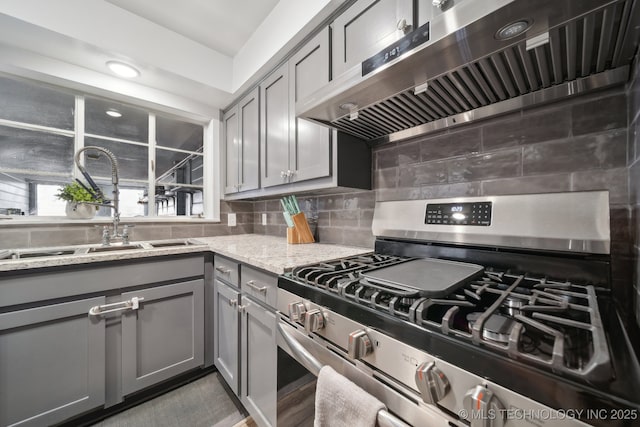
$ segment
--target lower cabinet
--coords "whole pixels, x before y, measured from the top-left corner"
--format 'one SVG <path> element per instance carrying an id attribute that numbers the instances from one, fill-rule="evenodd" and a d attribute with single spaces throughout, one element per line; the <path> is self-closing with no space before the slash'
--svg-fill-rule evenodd
<path id="1" fill-rule="evenodd" d="M 121 298 L 128 300 L 137 297 L 140 302 L 140 309 L 123 312 L 122 319 L 122 386 L 124 395 L 137 391 L 202 365 L 204 361 L 204 281 L 200 279 L 131 292 L 123 293 Z"/>
<path id="2" fill-rule="evenodd" d="M 105 403 L 105 322 L 103 318 L 88 315 L 90 308 L 106 303 L 103 296 L 9 312 L 0 314 L 0 426 L 43 426 L 60 422 L 75 415 L 100 406 Z"/>
<path id="3" fill-rule="evenodd" d="M 239 362 L 238 358 L 239 346 L 239 315 L 238 310 L 239 292 L 235 290 L 230 286 L 218 280 L 215 281 L 214 302 L 216 317 L 214 337 L 214 344 L 215 364 L 221 374 L 235 394 L 238 395 L 239 391 Z"/>
<path id="4" fill-rule="evenodd" d="M 259 427 L 273 427 L 277 425 L 277 365 L 276 318 L 275 309 L 269 308 L 269 304 L 275 304 L 276 276 L 257 270 L 245 265 L 239 265 L 239 277 L 220 276 L 215 282 L 214 303 L 216 320 L 214 343 L 215 363 L 219 371 L 229 386 L 240 399 Z"/>
<path id="5" fill-rule="evenodd" d="M 275 426 L 277 422 L 277 355 L 276 332 L 276 318 L 275 313 L 248 298 L 243 295 L 242 299 L 241 312 L 241 376 L 242 380 L 241 395 L 241 401 L 259 426 Z"/>

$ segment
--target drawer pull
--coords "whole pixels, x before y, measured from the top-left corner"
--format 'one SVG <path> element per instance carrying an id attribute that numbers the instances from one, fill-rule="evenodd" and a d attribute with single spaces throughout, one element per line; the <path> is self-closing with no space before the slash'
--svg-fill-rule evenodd
<path id="1" fill-rule="evenodd" d="M 237 305 L 238 302 L 237 299 L 233 299 L 228 301 L 229 306 L 233 307 Z"/>
<path id="2" fill-rule="evenodd" d="M 256 285 L 254 280 L 251 280 L 246 282 L 246 284 L 251 288 L 258 292 L 266 294 L 267 290 L 267 288 L 266 286 L 262 286 L 262 287 Z"/>
<path id="3" fill-rule="evenodd" d="M 223 274 L 229 274 L 231 271 L 231 269 L 228 269 L 222 266 L 217 266 L 215 269 L 219 272 Z"/>
<path id="4" fill-rule="evenodd" d="M 108 304 L 91 307 L 89 311 L 89 315 L 93 316 L 97 316 L 109 313 L 125 310 L 135 310 L 139 309 L 139 302 L 145 299 L 142 297 L 132 297 L 131 300 Z"/>

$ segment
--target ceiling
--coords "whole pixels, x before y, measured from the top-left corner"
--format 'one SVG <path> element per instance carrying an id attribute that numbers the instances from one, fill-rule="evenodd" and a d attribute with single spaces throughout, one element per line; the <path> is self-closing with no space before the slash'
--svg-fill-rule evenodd
<path id="1" fill-rule="evenodd" d="M 105 0 L 110 3 L 212 49 L 231 57 L 235 56 L 254 31 L 264 20 L 277 4 L 279 0 L 179 0 L 155 0 L 151 2 L 147 0 Z"/>
<path id="2" fill-rule="evenodd" d="M 8 73 L 123 102 L 134 103 L 142 107 L 172 114 L 202 122 L 209 121 L 280 62 L 289 51 L 347 0 L 48 0 L 1 0 L 0 5 L 0 73 Z M 140 76 L 129 80 L 115 76 L 104 65 L 112 59 L 133 64 L 140 72 Z"/>

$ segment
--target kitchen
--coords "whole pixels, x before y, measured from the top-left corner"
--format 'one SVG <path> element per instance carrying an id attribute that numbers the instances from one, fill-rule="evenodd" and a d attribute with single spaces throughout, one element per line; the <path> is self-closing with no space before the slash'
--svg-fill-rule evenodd
<path id="1" fill-rule="evenodd" d="M 494 1 L 478 13 L 473 0 L 441 2 L 353 2 L 275 3 L 263 26 L 256 20 L 247 50 L 240 50 L 232 63 L 180 38 L 180 44 L 157 28 L 162 16 L 137 17 L 145 11 L 118 1 L 94 1 L 89 9 L 59 4 L 56 11 L 7 3 L 3 8 L 2 77 L 25 84 L 42 81 L 50 90 L 71 90 L 70 104 L 97 112 L 104 97 L 126 107 L 149 109 L 147 131 L 141 138 L 149 144 L 128 144 L 129 152 L 114 144 L 124 136 L 104 134 L 86 118 L 85 132 L 115 153 L 120 162 L 122 206 L 127 190 L 146 191 L 146 197 L 174 183 L 154 178 L 152 160 L 160 161 L 165 153 L 188 155 L 203 162 L 200 184 L 180 182 L 188 197 L 174 196 L 145 205 L 152 218 L 122 218 L 120 227 L 131 223 L 131 242 L 151 242 L 146 255 L 118 251 L 66 256 L 62 268 L 51 259 L 35 257 L 2 262 L 7 279 L 22 279 L 37 287 L 26 272 L 40 268 L 61 278 L 60 291 L 36 300 L 16 284 L 15 294 L 2 294 L 4 316 L 57 301 L 71 302 L 106 291 L 106 300 L 88 307 L 117 303 L 144 284 L 189 283 L 187 295 L 219 310 L 194 309 L 192 316 L 204 324 L 204 330 L 189 329 L 193 336 L 205 335 L 201 360 L 194 357 L 189 368 L 214 365 L 259 425 L 273 425 L 273 411 L 260 421 L 260 403 L 246 394 L 247 364 L 237 358 L 233 370 L 219 352 L 220 340 L 239 340 L 237 331 L 214 326 L 231 318 L 231 328 L 246 328 L 252 315 L 267 323 L 276 308 L 291 336 L 301 338 L 289 307 L 281 305 L 280 288 L 295 289 L 291 283 L 278 282 L 278 301 L 268 302 L 275 276 L 303 265 L 373 251 L 376 235 L 384 238 L 374 249 L 425 256 L 419 249 L 393 249 L 390 240 L 403 236 L 397 225 L 382 227 L 385 202 L 438 199 L 440 204 L 493 200 L 493 221 L 498 221 L 501 207 L 518 195 L 560 194 L 567 202 L 583 194 L 593 194 L 594 227 L 580 231 L 607 247 L 603 250 L 587 245 L 569 257 L 558 280 L 567 280 L 572 262 L 586 251 L 589 268 L 602 262 L 604 273 L 592 274 L 610 289 L 632 344 L 637 350 L 637 218 L 638 194 L 637 104 L 637 7 L 633 1 L 541 4 L 524 16 L 520 2 Z M 0 222 L 1 249 L 30 251 L 45 247 L 100 244 L 105 225 L 121 238 L 108 210 L 94 220 L 52 220 L 14 217 Z M 315 231 L 318 244 L 251 247 L 241 234 L 272 236 L 286 243 L 287 228 L 279 198 L 293 192 Z M 465 425 L 470 422 L 458 416 L 463 399 L 447 407 L 451 392 L 437 406 L 427 401 L 413 378 L 405 383 L 402 374 L 394 378 L 419 411 L 433 415 L 433 425 Z M 526 229 L 539 221 L 558 222 L 565 228 L 553 237 L 571 236 L 571 226 L 524 203 L 529 208 L 510 215 L 525 224 L 510 236 L 523 236 L 519 251 L 559 249 L 535 246 Z M 187 149 L 151 135 L 165 122 L 182 128 L 202 124 L 201 143 Z M 121 324 L 103 326 L 105 341 L 125 351 L 135 342 L 135 316 L 123 315 Z M 107 407 L 123 401 L 122 387 L 138 392 L 174 376 L 167 368 L 154 379 L 135 378 L 128 384 L 107 386 Z M 103 63 L 114 58 L 139 66 L 142 80 L 154 66 L 162 71 L 142 83 L 110 76 Z M 136 57 L 131 54 L 141 39 L 126 36 L 127 24 L 149 30 L 163 42 Z M 345 37 L 372 33 L 373 21 L 390 34 L 377 45 L 352 49 Z M 203 218 L 159 218 L 167 204 L 180 199 Z M 554 409 L 592 410 L 596 406 L 539 399 L 533 390 L 517 391 Z M 150 267 L 144 257 L 178 256 L 152 276 L 139 279 Z M 69 273 L 95 281 L 91 290 L 75 291 L 63 285 Z M 523 22 L 525 33 L 498 42 L 494 36 L 510 22 Z M 388 400 L 389 412 L 416 426 L 411 414 L 403 400 Z M 419 43 L 416 52 L 393 63 L 397 39 Z M 154 285 L 139 303 L 142 309 L 170 297 Z M 29 421 L 33 426 L 59 422 L 105 404 L 93 402 L 69 416 Z M 124 367 L 109 366 L 119 360 L 116 350 L 101 351 L 108 371 L 124 375 Z M 639 403 L 622 398 L 606 409 L 634 412 Z M 77 23 L 98 11 L 107 22 L 87 29 Z M 109 186 L 110 170 L 86 168 L 90 174 L 97 173 L 99 186 Z M 24 166 L 0 162 L 0 172 L 19 177 Z M 339 136 L 329 129 L 294 117 L 300 115 L 329 123 L 342 131 Z M 268 258 L 281 250 L 286 261 L 273 270 Z M 54 57 L 74 45 L 81 58 Z M 364 354 L 365 372 L 383 370 Z M 137 176 L 134 165 L 140 157 L 150 172 Z M 439 366 L 457 358 L 438 349 Z M 427 61 L 428 47 L 440 49 L 440 60 Z M 500 383 L 510 382 L 483 371 L 476 376 Z M 96 280 L 88 266 L 106 269 L 98 275 L 114 280 Z M 273 327 L 278 347 L 293 352 Z M 308 254 L 325 244 L 334 245 L 315 258 Z M 406 225 L 405 232 L 427 226 L 423 210 L 420 225 Z M 305 290 L 306 313 L 317 296 Z M 187 254 L 203 253 L 204 269 Z M 9 118 L 0 124 L 8 129 L 23 121 Z M 349 360 L 347 345 L 331 344 Z M 222 307 L 233 307 L 225 319 L 216 318 Z M 129 159 L 133 146 L 149 153 Z M 528 425 L 532 420 L 518 421 L 511 418 L 504 425 Z M 16 331 L 14 320 L 7 320 L 2 330 Z M 208 243 L 209 252 L 183 239 Z M 524 378 L 544 378 L 536 368 Z M 635 421 L 626 416 L 617 425 L 634 425 Z M 469 236 L 471 247 L 488 244 Z M 121 330 L 128 343 L 118 341 L 114 330 Z M 114 25 L 126 33 L 107 36 Z M 57 133 L 75 137 L 76 127 Z M 365 60 L 371 78 L 361 78 Z M 360 385 L 376 395 L 366 378 Z M 448 39 L 439 24 L 455 32 Z M 585 414 L 583 422 L 596 425 L 601 425 Z M 547 201 L 527 198 L 534 207 Z M 120 272 L 114 262 L 128 260 Z M 241 354 L 247 347 L 231 341 Z M 2 421 L 10 426 L 24 417 Z M 512 363 L 513 377 L 522 364 Z M 424 67 L 411 67 L 411 57 Z M 267 38 L 281 38 L 267 47 Z M 608 191 L 603 209 L 601 191 Z M 621 395 L 612 386 L 608 396 Z M 339 253 L 342 245 L 355 252 Z M 163 327 L 178 328 L 167 319 Z M 264 335 L 265 345 L 276 346 Z M 459 391 L 450 374 L 451 388 Z M 511 400 L 508 407 L 523 408 Z M 201 198 L 201 212 L 194 207 Z"/>

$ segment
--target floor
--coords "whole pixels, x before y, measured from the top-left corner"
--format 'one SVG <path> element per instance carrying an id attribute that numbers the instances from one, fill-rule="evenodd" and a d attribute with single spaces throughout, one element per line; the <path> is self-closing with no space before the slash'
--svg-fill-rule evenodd
<path id="1" fill-rule="evenodd" d="M 231 427 L 237 424 L 251 426 L 253 421 L 246 418 L 237 408 L 222 385 L 222 379 L 217 371 L 193 382 L 99 422 L 91 427 L 173 427 L 178 426 L 201 427 Z"/>

